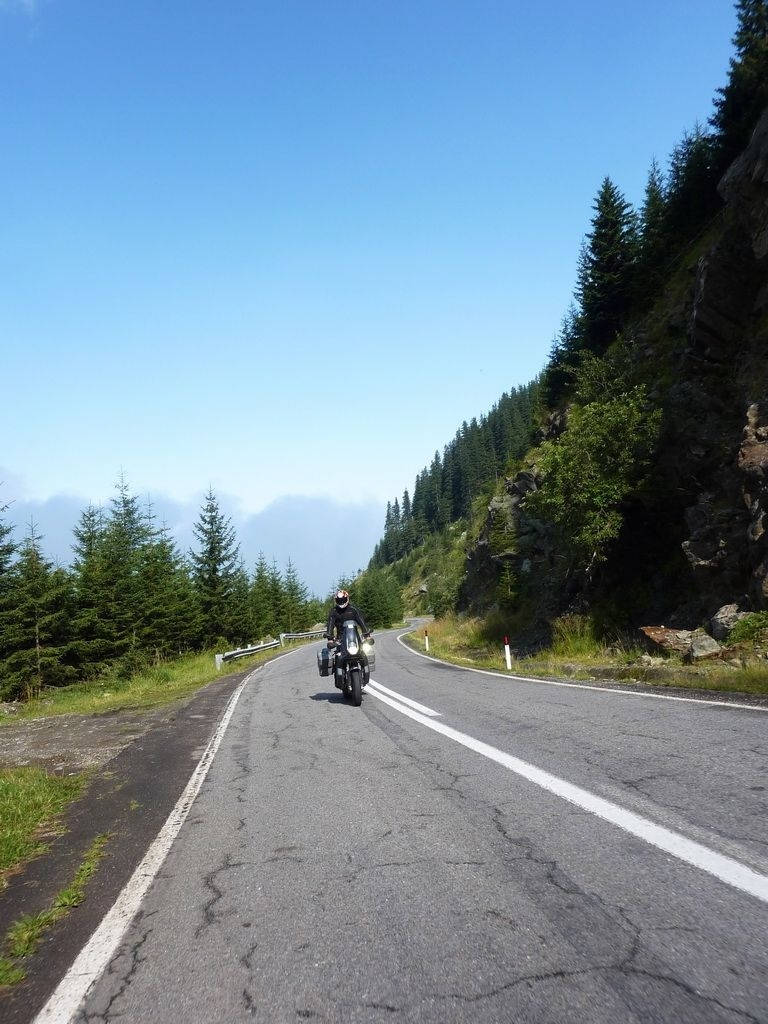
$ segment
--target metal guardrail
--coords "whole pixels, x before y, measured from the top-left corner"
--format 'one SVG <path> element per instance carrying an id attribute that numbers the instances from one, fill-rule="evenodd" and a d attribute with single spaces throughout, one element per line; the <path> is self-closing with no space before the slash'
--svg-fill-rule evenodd
<path id="1" fill-rule="evenodd" d="M 219 654 L 215 654 L 216 671 L 220 671 L 223 663 L 264 651 L 284 646 L 286 640 L 300 639 L 321 638 L 325 637 L 325 630 L 296 633 L 280 633 L 279 639 L 266 643 L 233 650 Z"/>

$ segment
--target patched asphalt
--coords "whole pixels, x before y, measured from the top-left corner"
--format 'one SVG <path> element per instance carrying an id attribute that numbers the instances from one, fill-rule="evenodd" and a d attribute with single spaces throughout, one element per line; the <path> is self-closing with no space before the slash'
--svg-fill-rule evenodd
<path id="1" fill-rule="evenodd" d="M 0 1021 L 4 1024 L 20 1024 L 34 1016 L 104 916 L 159 831 L 187 783 L 231 695 L 248 672 L 238 672 L 215 681 L 192 698 L 149 717 L 150 728 L 145 731 L 144 723 L 131 721 L 139 736 L 96 772 L 84 796 L 72 805 L 63 821 L 64 833 L 52 840 L 47 853 L 31 862 L 22 872 L 9 878 L 9 887 L 0 894 L 0 936 L 4 936 L 9 925 L 23 914 L 35 914 L 49 907 L 58 891 L 69 883 L 96 835 L 110 833 L 105 856 L 88 887 L 86 900 L 46 934 L 38 952 L 26 960 L 27 980 L 0 993 Z M 59 725 L 64 733 L 66 722 L 43 720 L 47 732 Z"/>
<path id="2" fill-rule="evenodd" d="M 83 1006 L 79 1021 L 354 1021 L 689 1022 L 768 1022 L 768 905 L 656 849 L 428 729 L 366 693 L 361 710 L 352 707 L 315 671 L 314 650 L 304 650 L 266 667 L 245 688 L 203 788 L 124 942 Z M 444 671 L 381 636 L 375 680 L 440 712 L 440 720 L 768 874 L 768 715 Z"/>

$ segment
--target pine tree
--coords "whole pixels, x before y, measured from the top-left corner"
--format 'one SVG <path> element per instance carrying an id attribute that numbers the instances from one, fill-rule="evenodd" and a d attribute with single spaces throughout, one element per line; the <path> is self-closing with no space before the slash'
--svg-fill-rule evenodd
<path id="1" fill-rule="evenodd" d="M 65 570 L 55 567 L 42 555 L 41 540 L 34 523 L 30 523 L 29 532 L 22 545 L 18 561 L 11 570 L 11 584 L 0 603 L 0 642 L 5 653 L 3 682 L 0 697 L 37 697 L 45 686 L 64 685 L 75 680 L 75 672 L 69 649 L 74 602 L 71 579 Z"/>
<path id="2" fill-rule="evenodd" d="M 307 589 L 301 582 L 292 562 L 289 557 L 285 572 L 284 581 L 284 607 L 285 623 L 284 628 L 286 632 L 296 632 L 306 628 L 310 624 L 305 621 L 306 617 L 306 607 L 308 595 Z"/>
<path id="3" fill-rule="evenodd" d="M 270 587 L 270 572 L 264 554 L 260 551 L 251 585 L 250 592 L 250 615 L 254 639 L 258 642 L 269 636 L 274 636 L 279 632 L 279 628 L 274 619 Z"/>
<path id="4" fill-rule="evenodd" d="M 669 248 L 666 228 L 667 206 L 664 177 L 655 158 L 649 171 L 640 218 L 640 233 L 637 298 L 640 303 L 654 296 L 657 292 L 663 280 L 663 271 Z"/>
<path id="5" fill-rule="evenodd" d="M 234 583 L 235 570 L 238 564 L 238 549 L 234 529 L 229 518 L 222 513 L 213 490 L 209 489 L 193 531 L 200 549 L 190 551 L 193 579 L 199 602 L 201 623 L 201 639 L 204 645 L 212 645 L 221 638 L 226 638 L 230 621 L 230 605 Z"/>
<path id="6" fill-rule="evenodd" d="M 268 572 L 268 586 L 270 609 L 270 614 L 275 634 L 286 631 L 285 623 L 285 594 L 282 576 L 274 560 Z"/>
<path id="7" fill-rule="evenodd" d="M 18 548 L 12 537 L 12 527 L 0 518 L 0 664 L 4 656 L 2 618 L 6 597 L 9 593 L 12 582 L 11 569 L 12 560 Z M 2 505 L 0 509 L 0 517 L 8 510 L 9 505 Z"/>
<path id="8" fill-rule="evenodd" d="M 121 657 L 138 646 L 138 632 L 141 614 L 141 597 L 139 583 L 139 562 L 142 545 L 151 538 L 151 529 L 140 507 L 139 499 L 131 493 L 122 472 L 116 486 L 116 495 L 112 498 L 105 528 L 99 542 L 99 555 L 101 564 L 100 595 L 101 603 L 98 610 L 99 626 L 107 645 L 107 655 L 110 660 Z"/>
<path id="9" fill-rule="evenodd" d="M 713 163 L 713 141 L 697 124 L 691 132 L 685 132 L 671 154 L 667 179 L 666 206 L 664 224 L 668 249 L 673 251 L 688 243 L 701 229 L 720 206 L 720 200 L 716 190 L 717 175 Z"/>
<path id="10" fill-rule="evenodd" d="M 768 2 L 764 0 L 736 0 L 737 29 L 732 41 L 736 51 L 730 62 L 728 82 L 725 87 L 718 89 L 714 113 L 709 123 L 715 128 L 714 150 L 714 178 L 718 178 L 746 146 L 759 117 L 768 105 Z"/>
<path id="11" fill-rule="evenodd" d="M 0 581 L 2 581 L 4 574 L 8 571 L 13 557 L 17 550 L 17 545 L 12 538 L 13 528 L 0 518 Z M 7 512 L 9 505 L 0 505 L 0 517 Z"/>
<path id="12" fill-rule="evenodd" d="M 401 533 L 403 552 L 405 554 L 409 553 L 415 545 L 415 534 L 411 503 L 409 492 L 406 487 L 402 497 L 401 516 Z"/>
<path id="13" fill-rule="evenodd" d="M 74 618 L 72 648 L 80 674 L 87 676 L 95 675 L 107 662 L 114 651 L 115 640 L 111 622 L 106 621 L 109 589 L 102 549 L 105 528 L 102 510 L 89 505 L 81 514 L 80 519 L 74 530 L 74 552 L 73 577 L 76 599 L 76 610 Z"/>
<path id="14" fill-rule="evenodd" d="M 606 176 L 593 205 L 592 231 L 587 235 L 587 242 L 579 262 L 577 293 L 581 308 L 579 320 L 579 346 L 600 355 L 605 351 L 623 325 L 631 305 L 637 254 L 637 237 L 635 217 L 630 205 L 610 179 Z"/>
<path id="15" fill-rule="evenodd" d="M 239 646 L 247 645 L 252 641 L 253 625 L 251 616 L 250 581 L 244 566 L 241 562 L 234 570 L 229 605 L 227 635 Z"/>
<path id="16" fill-rule="evenodd" d="M 140 612 L 137 638 L 139 647 L 150 653 L 158 660 L 162 657 L 172 656 L 195 646 L 199 627 L 196 601 L 187 566 L 178 551 L 167 527 L 163 526 L 151 541 L 147 542 L 140 551 L 138 574 L 139 578 Z"/>

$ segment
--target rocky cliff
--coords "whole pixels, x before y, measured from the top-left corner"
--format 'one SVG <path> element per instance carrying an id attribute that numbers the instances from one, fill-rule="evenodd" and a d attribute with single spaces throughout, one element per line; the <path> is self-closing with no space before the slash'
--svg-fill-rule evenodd
<path id="1" fill-rule="evenodd" d="M 747 149 L 729 169 L 718 186 L 725 207 L 674 273 L 652 311 L 628 330 L 627 346 L 636 369 L 663 413 L 663 426 L 648 481 L 624 506 L 624 531 L 604 564 L 558 575 L 556 550 L 548 526 L 526 512 L 526 496 L 547 482 L 538 475 L 534 450 L 525 471 L 505 481 L 490 504 L 478 541 L 469 552 L 459 601 L 463 608 L 483 612 L 496 602 L 498 580 L 507 567 L 531 601 L 533 614 L 545 617 L 567 608 L 612 607 L 618 619 L 637 624 L 661 620 L 685 629 L 709 622 L 722 606 L 733 606 L 732 613 L 768 608 L 768 114 L 766 110 Z M 544 435 L 556 439 L 568 426 L 562 411 L 552 415 Z"/>

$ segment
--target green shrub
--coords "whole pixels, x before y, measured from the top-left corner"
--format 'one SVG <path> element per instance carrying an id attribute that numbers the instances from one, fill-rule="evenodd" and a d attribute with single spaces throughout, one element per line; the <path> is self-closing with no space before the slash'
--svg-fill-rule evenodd
<path id="1" fill-rule="evenodd" d="M 752 641 L 757 638 L 759 633 L 763 630 L 768 630 L 768 611 L 764 611 L 750 614 L 735 624 L 729 635 L 729 644 L 747 643 Z"/>
<path id="2" fill-rule="evenodd" d="M 623 521 L 621 505 L 643 480 L 659 433 L 661 413 L 648 407 L 643 387 L 637 387 L 619 397 L 574 408 L 567 429 L 558 440 L 544 442 L 532 455 L 543 477 L 543 487 L 527 497 L 526 508 L 530 513 L 554 525 L 563 549 L 569 551 L 576 562 L 584 563 L 591 559 L 602 561 L 610 544 L 618 537 Z"/>

